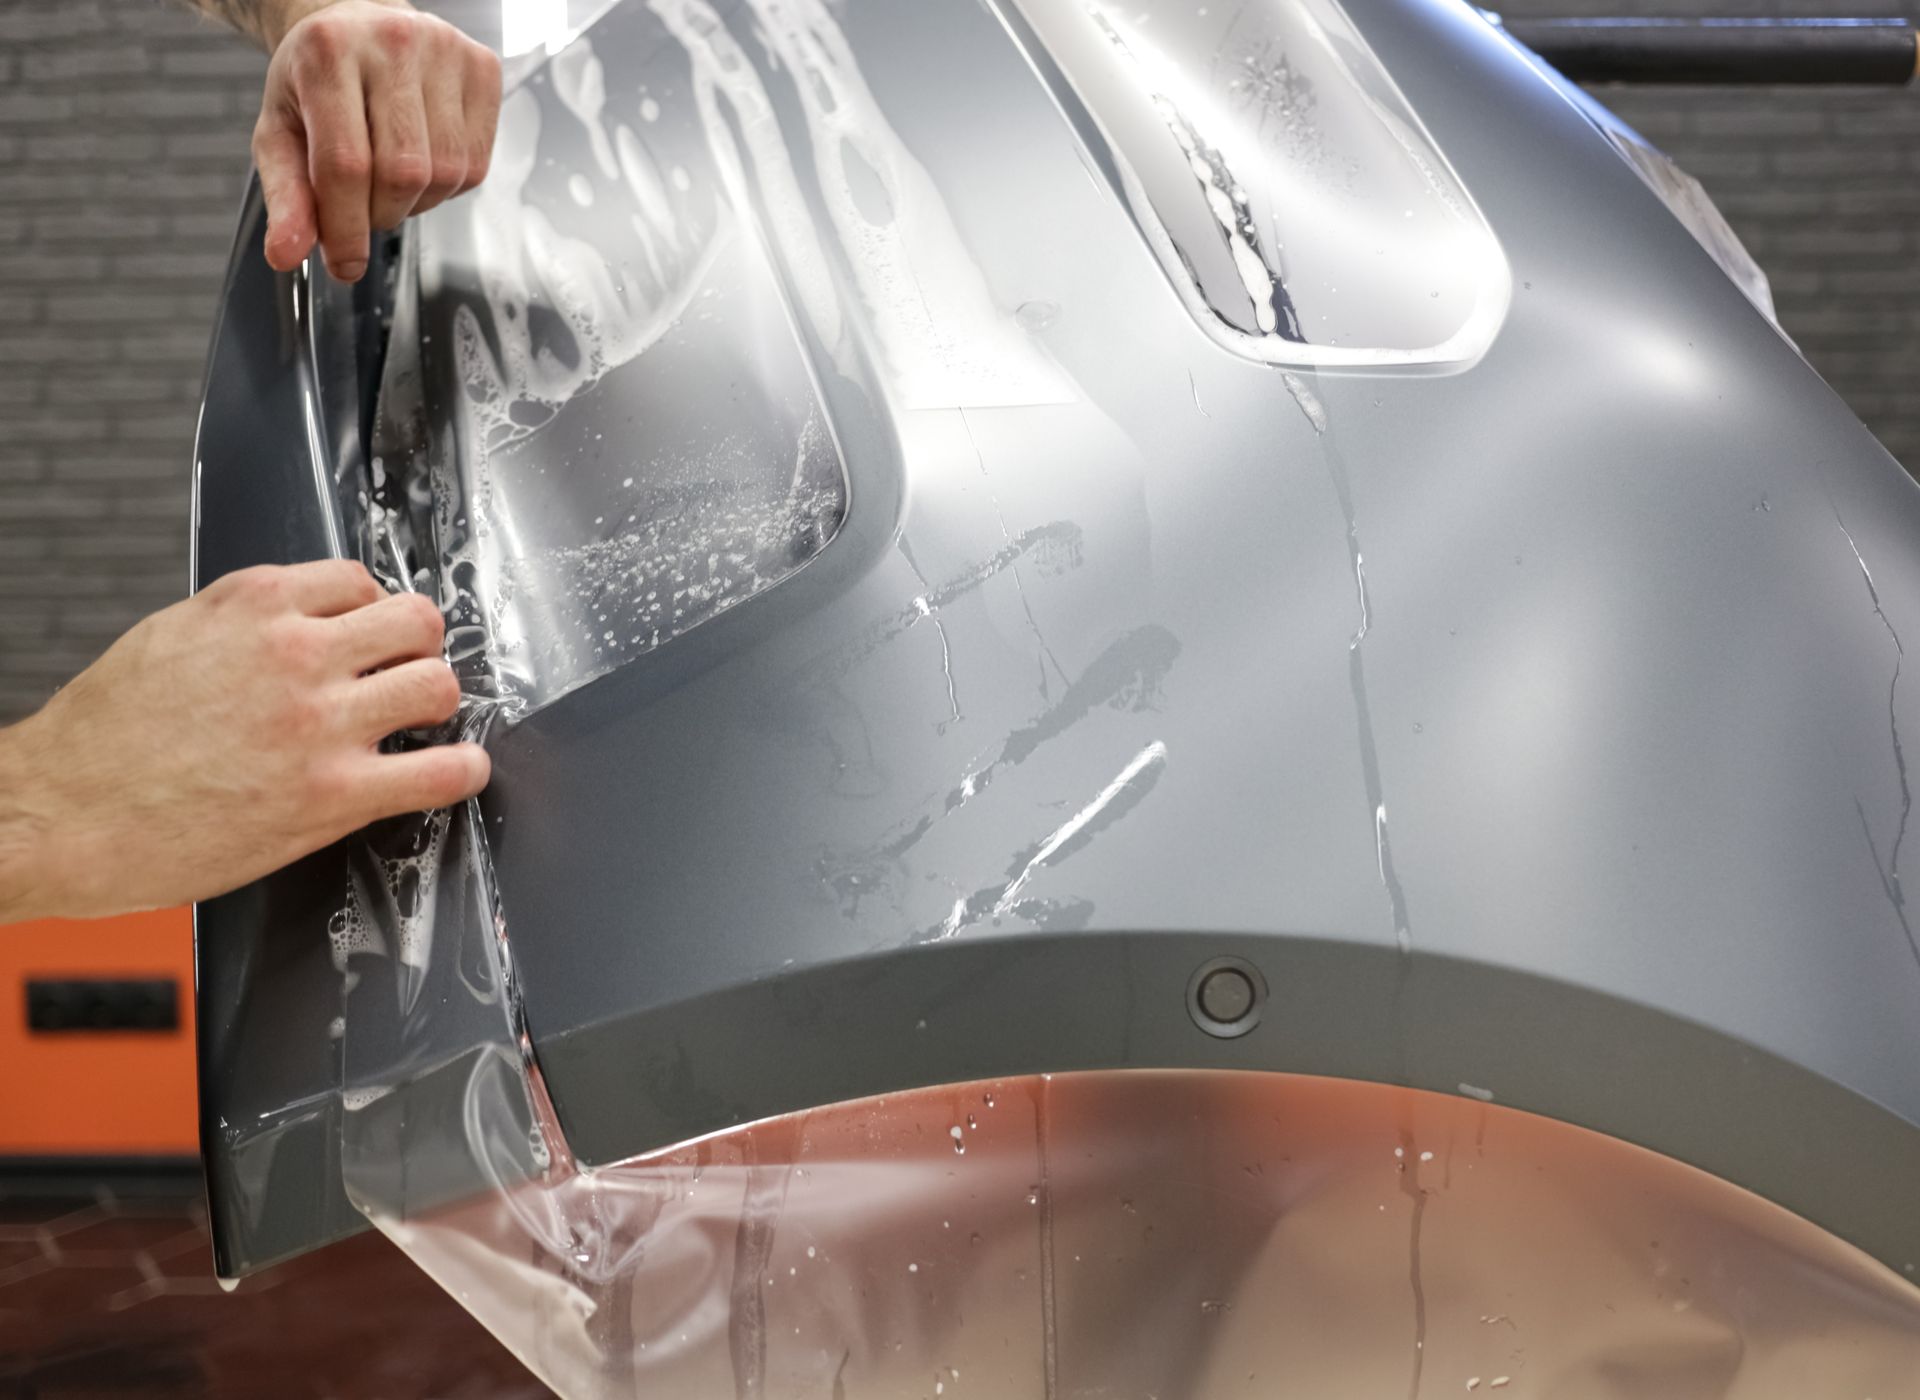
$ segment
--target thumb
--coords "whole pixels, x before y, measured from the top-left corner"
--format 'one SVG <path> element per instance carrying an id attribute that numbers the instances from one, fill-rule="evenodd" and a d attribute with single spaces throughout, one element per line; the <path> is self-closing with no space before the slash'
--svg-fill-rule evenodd
<path id="1" fill-rule="evenodd" d="M 292 270 L 307 256 L 317 238 L 314 197 L 308 178 L 306 144 L 303 129 L 287 114 L 264 111 L 253 138 L 253 152 L 267 208 L 268 222 L 264 250 L 267 262 L 278 271 Z"/>

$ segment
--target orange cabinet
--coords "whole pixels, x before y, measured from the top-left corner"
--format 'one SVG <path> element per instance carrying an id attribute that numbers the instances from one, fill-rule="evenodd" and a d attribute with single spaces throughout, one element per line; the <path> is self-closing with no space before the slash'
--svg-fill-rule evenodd
<path id="1" fill-rule="evenodd" d="M 90 922 L 47 921 L 0 927 L 0 1157 L 179 1156 L 197 1154 L 191 912 L 179 909 Z"/>

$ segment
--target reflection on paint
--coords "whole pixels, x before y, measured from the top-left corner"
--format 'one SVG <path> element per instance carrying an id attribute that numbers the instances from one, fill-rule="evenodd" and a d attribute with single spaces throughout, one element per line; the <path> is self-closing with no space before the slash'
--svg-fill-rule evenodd
<path id="1" fill-rule="evenodd" d="M 761 54 L 741 42 L 707 0 L 647 0 L 692 57 L 696 100 L 711 143 L 749 183 L 787 265 L 798 269 L 799 304 L 824 343 L 833 347 L 844 328 L 826 285 L 828 263 L 840 259 L 858 286 L 858 310 L 877 347 L 899 406 L 908 409 L 1060 402 L 1072 396 L 1066 381 L 1013 316 L 996 305 L 932 178 L 899 138 L 861 73 L 855 54 L 826 0 L 766 0 L 750 6 Z M 781 131 L 769 85 L 784 71 L 804 113 L 804 132 Z M 824 205 L 829 222 L 821 228 L 807 204 L 810 196 Z"/>
<path id="2" fill-rule="evenodd" d="M 1266 363 L 1305 365 L 1471 362 L 1486 350 L 1506 314 L 1512 282 L 1498 242 L 1424 126 L 1335 0 L 1194 6 L 1183 0 L 996 0 L 1004 18 L 1126 204 L 1166 275 L 1206 333 L 1230 350 Z"/>

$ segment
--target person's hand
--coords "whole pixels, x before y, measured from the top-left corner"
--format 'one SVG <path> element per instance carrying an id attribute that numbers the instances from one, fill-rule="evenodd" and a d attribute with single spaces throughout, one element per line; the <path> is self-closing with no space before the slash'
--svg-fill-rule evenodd
<path id="1" fill-rule="evenodd" d="M 441 653 L 443 620 L 429 598 L 385 594 L 360 564 L 337 561 L 243 570 L 142 621 L 35 715 L 0 734 L 0 923 L 45 915 L 94 916 L 207 899 L 251 881 L 382 817 L 450 805 L 480 791 L 490 775 L 485 750 L 470 742 L 383 753 L 379 741 L 396 731 L 433 726 L 455 714 L 460 690 Z"/>
<path id="2" fill-rule="evenodd" d="M 326 267 L 337 279 L 357 281 L 368 265 L 370 230 L 385 230 L 479 184 L 489 167 L 501 101 L 501 67 L 496 55 L 438 18 L 416 12 L 403 0 L 288 0 L 274 8 L 264 37 L 272 53 L 253 149 L 269 216 L 264 251 L 270 265 L 282 271 L 296 267 L 319 241 Z"/>

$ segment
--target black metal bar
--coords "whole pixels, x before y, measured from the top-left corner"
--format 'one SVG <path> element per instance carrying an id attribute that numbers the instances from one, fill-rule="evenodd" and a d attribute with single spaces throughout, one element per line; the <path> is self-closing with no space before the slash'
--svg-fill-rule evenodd
<path id="1" fill-rule="evenodd" d="M 1809 84 L 1904 85 L 1913 79 L 1919 57 L 1914 26 L 1902 19 L 1764 18 L 1530 18 L 1501 16 L 1506 31 L 1576 82 L 1653 84 Z"/>

